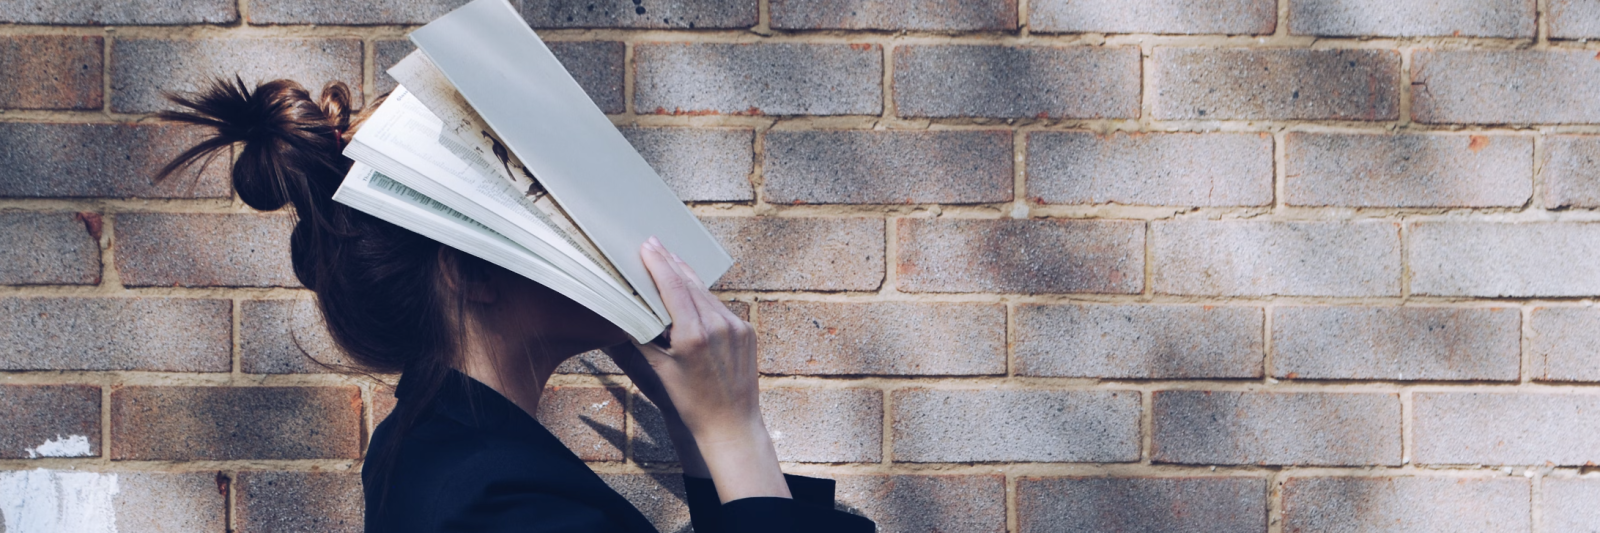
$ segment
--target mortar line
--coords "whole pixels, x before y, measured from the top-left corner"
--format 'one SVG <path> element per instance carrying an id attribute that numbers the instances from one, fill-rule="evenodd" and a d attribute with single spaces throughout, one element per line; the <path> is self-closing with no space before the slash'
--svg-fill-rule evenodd
<path id="1" fill-rule="evenodd" d="M 1287 200 L 1286 196 L 1288 175 L 1287 133 L 1283 131 L 1270 132 L 1273 145 L 1273 181 L 1272 185 L 1273 197 L 1268 213 L 1275 214 L 1281 213 L 1287 209 Z"/>
<path id="2" fill-rule="evenodd" d="M 1262 383 L 1267 386 L 1279 382 L 1275 377 L 1276 372 L 1275 365 L 1275 343 L 1272 335 L 1277 307 L 1271 304 L 1262 307 Z"/>
<path id="3" fill-rule="evenodd" d="M 1268 475 L 1267 482 L 1267 533 L 1283 533 L 1284 527 L 1283 499 L 1284 485 L 1287 480 L 1284 471 L 1278 471 Z"/>
<path id="4" fill-rule="evenodd" d="M 226 488 L 224 492 L 224 525 L 227 533 L 232 533 L 237 531 L 237 485 L 239 476 L 239 472 L 234 470 L 219 470 L 216 475 L 227 479 Z"/>
<path id="5" fill-rule="evenodd" d="M 1144 263 L 1142 271 L 1143 279 L 1143 286 L 1139 294 L 1131 298 L 1136 303 L 1149 303 L 1157 299 L 1154 287 L 1156 271 L 1155 245 L 1154 222 L 1146 221 L 1143 225 L 1144 240 L 1143 247 L 1143 259 Z"/>
<path id="6" fill-rule="evenodd" d="M 1271 35 L 1278 38 L 1284 38 L 1289 37 L 1290 10 L 1289 6 L 1290 0 L 1276 0 L 1276 18 L 1274 31 Z"/>
<path id="7" fill-rule="evenodd" d="M 242 379 L 243 375 L 242 370 L 242 303 L 240 299 L 234 297 L 230 302 L 230 325 L 231 329 L 230 342 L 230 369 L 231 379 Z"/>
<path id="8" fill-rule="evenodd" d="M 1020 130 L 1013 130 L 1013 149 L 1012 154 L 1013 162 L 1013 194 L 1012 205 L 1009 217 L 1013 219 L 1029 219 L 1030 211 L 1028 203 L 1028 189 L 1027 176 L 1028 168 L 1026 155 L 1028 148 L 1028 134 Z"/>
<path id="9" fill-rule="evenodd" d="M 893 452 L 893 405 L 892 394 L 896 387 L 888 385 L 881 385 L 877 387 L 881 392 L 881 402 L 883 413 L 881 433 L 881 456 L 879 464 L 886 468 L 891 469 L 895 467 Z"/>
<path id="10" fill-rule="evenodd" d="M 623 84 L 624 114 L 633 115 L 638 115 L 635 102 L 636 78 L 636 62 L 635 57 L 636 49 L 634 43 L 624 41 L 623 70 Z"/>
<path id="11" fill-rule="evenodd" d="M 1531 166 L 1531 178 L 1530 195 L 1525 204 L 1527 210 L 1541 212 L 1557 206 L 1547 205 L 1545 193 L 1546 185 L 1543 174 L 1546 159 L 1547 143 L 1547 136 L 1543 134 L 1532 137 L 1533 151 Z"/>
<path id="12" fill-rule="evenodd" d="M 1535 47 L 1541 49 L 1550 47 L 1551 43 L 1549 33 L 1549 0 L 1536 0 L 1535 5 Z"/>
<path id="13" fill-rule="evenodd" d="M 365 109 L 377 97 L 378 93 L 376 81 L 377 77 L 376 56 L 376 41 L 369 38 L 362 38 L 362 56 L 362 93 L 363 97 L 362 108 Z"/>
<path id="14" fill-rule="evenodd" d="M 894 52 L 897 48 L 896 42 L 892 40 L 879 45 L 883 70 L 880 82 L 881 86 L 882 106 L 881 119 L 874 122 L 872 129 L 878 129 L 883 121 L 892 121 L 896 119 L 898 109 L 894 99 L 893 83 L 894 79 Z"/>
<path id="15" fill-rule="evenodd" d="M 897 298 L 904 296 L 898 289 L 898 259 L 900 255 L 897 230 L 900 218 L 893 216 L 889 216 L 884 219 L 884 247 L 883 251 L 884 271 L 882 282 L 876 293 L 879 298 Z"/>
<path id="16" fill-rule="evenodd" d="M 1398 393 L 1400 401 L 1401 413 L 1401 465 L 1406 466 L 1413 466 L 1415 454 L 1414 427 L 1414 418 L 1415 414 L 1413 393 L 1410 389 L 1403 387 Z"/>
<path id="17" fill-rule="evenodd" d="M 1140 409 L 1140 431 L 1141 435 L 1139 465 L 1153 465 L 1154 437 L 1154 391 L 1140 391 L 1141 404 Z"/>
<path id="18" fill-rule="evenodd" d="M 101 74 L 102 104 L 99 114 L 104 117 L 110 116 L 112 112 L 112 101 L 113 97 L 112 76 L 114 67 L 112 51 L 114 43 L 114 35 L 109 31 L 102 31 L 102 70 Z"/>
<path id="19" fill-rule="evenodd" d="M 1004 493 L 1004 502 L 1006 518 L 1006 530 L 1010 533 L 1014 533 L 1020 531 L 1020 527 L 1019 512 L 1017 500 L 1017 492 L 1018 478 L 1007 468 L 1003 473 Z"/>
<path id="20" fill-rule="evenodd" d="M 1016 329 L 1017 315 L 1016 303 L 1008 301 L 1003 302 L 1005 312 L 1004 336 L 1005 346 L 1005 377 L 1015 377 L 1017 365 L 1016 361 L 1015 348 L 1017 337 Z"/>
<path id="21" fill-rule="evenodd" d="M 1410 252 L 1411 227 L 1413 223 L 1408 221 L 1402 216 L 1400 220 L 1396 222 L 1398 235 L 1398 253 L 1401 265 L 1399 285 L 1400 293 L 1400 305 L 1404 306 L 1408 305 L 1413 301 L 1411 284 L 1413 275 L 1409 258 Z"/>
<path id="22" fill-rule="evenodd" d="M 1521 322 L 1519 330 L 1519 382 L 1523 384 L 1530 384 L 1538 374 L 1545 372 L 1544 365 L 1537 361 L 1533 353 L 1532 345 L 1533 339 L 1536 334 L 1532 324 L 1535 308 L 1530 305 L 1523 305 L 1518 307 Z"/>
<path id="23" fill-rule="evenodd" d="M 1414 48 L 1409 46 L 1396 48 L 1400 58 L 1398 93 L 1398 119 L 1395 123 L 1397 129 L 1410 129 L 1413 125 L 1413 103 L 1414 99 L 1412 70 L 1413 66 L 1413 54 Z"/>
<path id="24" fill-rule="evenodd" d="M 1543 520 L 1543 507 L 1544 493 L 1543 488 L 1545 475 L 1533 469 L 1526 470 L 1534 475 L 1529 476 L 1530 490 L 1530 509 L 1529 518 L 1530 532 L 1541 533 L 1545 531 Z"/>

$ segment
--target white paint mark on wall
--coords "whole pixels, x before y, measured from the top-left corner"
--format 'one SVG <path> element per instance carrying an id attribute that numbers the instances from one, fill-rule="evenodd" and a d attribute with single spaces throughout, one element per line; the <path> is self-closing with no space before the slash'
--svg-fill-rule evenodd
<path id="1" fill-rule="evenodd" d="M 90 443 L 87 437 L 82 435 L 71 435 L 63 438 L 59 435 L 54 439 L 49 439 L 44 443 L 34 448 L 24 450 L 29 454 L 29 458 L 50 457 L 83 457 L 92 456 L 92 451 Z"/>
<path id="2" fill-rule="evenodd" d="M 0 520 L 3 520 L 5 533 L 46 533 L 67 532 L 90 533 L 116 533 L 113 499 L 118 490 L 117 475 L 113 473 L 74 472 L 37 469 L 30 471 L 0 472 Z"/>

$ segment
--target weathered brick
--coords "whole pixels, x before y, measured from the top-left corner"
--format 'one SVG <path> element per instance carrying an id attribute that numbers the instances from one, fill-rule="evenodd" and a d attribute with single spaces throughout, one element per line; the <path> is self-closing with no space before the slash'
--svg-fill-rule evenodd
<path id="1" fill-rule="evenodd" d="M 842 389 L 774 388 L 761 391 L 760 400 L 764 419 L 780 460 L 796 462 L 856 462 L 877 463 L 882 459 L 883 396 L 880 390 L 857 388 Z"/>
<path id="2" fill-rule="evenodd" d="M 634 460 L 643 463 L 668 463 L 677 461 L 676 448 L 670 439 L 665 420 L 658 406 L 642 394 L 635 393 L 632 414 L 633 431 L 632 440 L 632 451 Z"/>
<path id="3" fill-rule="evenodd" d="M 690 519 L 682 477 L 680 474 L 623 474 L 603 473 L 599 475 L 609 486 L 627 499 L 653 523 L 659 531 L 672 532 L 691 532 Z"/>
<path id="4" fill-rule="evenodd" d="M 250 24 L 317 24 L 340 25 L 403 24 L 425 24 L 464 4 L 466 0 L 254 0 L 250 3 L 249 20 Z"/>
<path id="5" fill-rule="evenodd" d="M 1006 371 L 1006 310 L 1002 304 L 894 302 L 858 303 L 810 302 L 761 302 L 758 332 L 758 355 L 761 371 L 768 374 L 963 375 L 1002 374 Z"/>
<path id="6" fill-rule="evenodd" d="M 134 532 L 182 532 L 227 531 L 227 497 L 218 478 L 225 479 L 220 472 L 161 473 L 153 472 L 123 472 L 114 474 L 118 490 L 113 498 L 117 531 Z"/>
<path id="7" fill-rule="evenodd" d="M 1435 533 L 1468 531 L 1529 532 L 1530 486 L 1526 479 L 1486 478 L 1341 477 L 1296 477 L 1288 480 L 1283 487 L 1285 533 L 1303 533 L 1328 531 L 1419 532 Z"/>
<path id="8" fill-rule="evenodd" d="M 393 388 L 387 387 L 375 387 L 372 397 L 369 416 L 369 420 L 373 428 L 386 419 L 393 411 L 397 404 L 398 399 L 394 396 L 394 392 Z"/>
<path id="9" fill-rule="evenodd" d="M 1513 224 L 1495 223 L 1441 223 L 1418 223 L 1411 227 L 1408 247 L 1412 293 L 1426 295 L 1461 296 L 1587 296 L 1600 294 L 1600 263 L 1592 259 L 1600 255 L 1600 224 L 1564 223 Z"/>
<path id="10" fill-rule="evenodd" d="M 648 43 L 635 46 L 635 109 L 641 113 L 668 114 L 831 115 L 876 115 L 882 112 L 882 49 L 875 44 L 721 43 Z"/>
<path id="11" fill-rule="evenodd" d="M 1275 377 L 1297 379 L 1472 380 L 1515 381 L 1519 377 L 1521 329 L 1520 313 L 1515 309 L 1477 308 L 1363 307 L 1289 307 L 1275 309 L 1273 322 L 1274 372 Z"/>
<path id="12" fill-rule="evenodd" d="M 894 99 L 898 115 L 906 117 L 1084 118 L 1133 118 L 1139 116 L 1140 82 L 1140 53 L 1137 47 L 1062 47 L 971 45 L 912 45 L 896 47 L 894 62 Z"/>
<path id="13" fill-rule="evenodd" d="M 1413 95 L 1412 114 L 1415 121 L 1429 123 L 1482 123 L 1499 124 L 1568 123 L 1600 123 L 1600 107 L 1592 104 L 1600 95 L 1600 61 L 1595 60 L 1593 51 L 1549 49 L 1545 50 L 1420 50 L 1414 53 L 1412 63 Z"/>
<path id="14" fill-rule="evenodd" d="M 1533 0 L 1289 0 L 1289 24 L 1291 34 L 1307 35 L 1363 37 L 1370 36 L 1395 36 L 1399 37 L 1442 36 L 1533 38 L 1536 30 L 1536 6 Z"/>
<path id="15" fill-rule="evenodd" d="M 111 391 L 112 460 L 352 459 L 359 456 L 362 406 L 360 391 L 354 387 L 178 387 L 130 386 Z"/>
<path id="16" fill-rule="evenodd" d="M 1550 37 L 1556 39 L 1584 39 L 1600 37 L 1600 6 L 1589 0 L 1550 0 L 1547 13 Z"/>
<path id="17" fill-rule="evenodd" d="M 15 212 L 0 214 L 0 283 L 15 285 L 57 284 L 76 285 L 94 285 L 100 282 L 101 260 L 98 234 L 100 215 L 93 213 L 42 213 Z"/>
<path id="18" fill-rule="evenodd" d="M 0 459 L 55 457 L 84 457 L 101 455 L 100 387 L 84 385 L 0 385 L 0 405 L 6 406 L 0 413 Z"/>
<path id="19" fill-rule="evenodd" d="M 756 25 L 758 20 L 757 0 L 642 0 L 630 2 L 626 0 L 596 0 L 584 2 L 570 2 L 555 0 L 523 0 L 521 8 L 523 18 L 535 28 L 608 28 L 684 28 L 689 29 L 744 28 Z"/>
<path id="20" fill-rule="evenodd" d="M 0 299 L 0 331 L 6 332 L 7 341 L 0 344 L 0 370 L 123 370 L 201 372 L 228 372 L 231 368 L 231 303 L 226 300 L 176 298 L 114 298 L 15 297 Z"/>
<path id="21" fill-rule="evenodd" d="M 749 201 L 755 199 L 750 177 L 753 170 L 754 152 L 754 131 L 746 128 L 656 128 L 630 127 L 620 129 L 624 136 L 682 200 L 694 202 Z"/>
<path id="22" fill-rule="evenodd" d="M 766 134 L 762 168 L 766 201 L 779 204 L 889 204 L 938 203 L 951 204 L 1004 202 L 1012 200 L 1012 133 L 1005 130 L 979 131 L 909 131 L 837 130 L 829 131 L 771 131 Z"/>
<path id="23" fill-rule="evenodd" d="M 1014 341 L 1015 373 L 1028 376 L 1156 379 L 1169 378 L 1257 378 L 1262 375 L 1264 314 L 1260 308 L 1166 305 L 1025 305 L 1016 307 Z"/>
<path id="24" fill-rule="evenodd" d="M 352 364 L 330 336 L 314 301 L 299 299 L 295 300 L 253 300 L 241 302 L 240 334 L 241 370 L 246 373 L 282 374 L 291 373 L 328 373 L 341 371 L 340 366 Z"/>
<path id="25" fill-rule="evenodd" d="M 1270 0 L 1215 0 L 1200 2 L 1177 0 L 1037 0 L 1030 3 L 1029 30 L 1042 33 L 1144 33 L 1167 34 L 1272 34 L 1277 27 L 1277 4 Z"/>
<path id="26" fill-rule="evenodd" d="M 291 531 L 343 532 L 356 533 L 363 530 L 364 497 L 359 473 L 259 471 L 246 471 L 238 473 L 235 488 L 237 532 L 244 533 Z"/>
<path id="27" fill-rule="evenodd" d="M 1401 408 L 1397 394 L 1309 393 L 1281 393 L 1179 390 L 1155 392 L 1152 460 L 1162 463 L 1260 465 L 1399 465 L 1401 460 Z"/>
<path id="28" fill-rule="evenodd" d="M 881 532 L 999 533 L 1005 531 L 1005 480 L 1000 475 L 846 475 L 836 477 L 836 507 L 872 519 Z"/>
<path id="29" fill-rule="evenodd" d="M 1138 460 L 1140 397 L 1136 391 L 1055 391 L 906 389 L 892 392 L 894 460 L 906 462 L 1124 462 Z"/>
<path id="30" fill-rule="evenodd" d="M 1530 373 L 1534 379 L 1545 381 L 1600 381 L 1600 330 L 1600 309 L 1559 307 L 1534 309 L 1531 320 L 1530 348 L 1532 355 Z"/>
<path id="31" fill-rule="evenodd" d="M 1545 477 L 1542 482 L 1542 503 L 1543 531 L 1554 533 L 1586 533 L 1593 532 L 1596 525 L 1600 523 L 1600 506 L 1595 506 L 1595 502 L 1600 501 L 1600 483 L 1592 479 L 1566 479 Z"/>
<path id="32" fill-rule="evenodd" d="M 316 96 L 325 83 L 338 80 L 349 85 L 356 101 L 360 101 L 363 46 L 359 39 L 216 38 L 192 40 L 120 39 L 114 40 L 111 51 L 111 109 L 116 112 L 144 113 L 176 108 L 162 97 L 163 91 L 187 92 L 200 89 L 207 80 L 239 75 L 249 84 L 283 78 L 292 79 L 302 84 Z"/>
<path id="33" fill-rule="evenodd" d="M 1392 120 L 1398 118 L 1400 54 L 1391 50 L 1349 49 L 1230 49 L 1157 47 L 1154 52 L 1154 116 L 1159 119 L 1231 119 L 1274 120 L 1318 119 L 1333 120 Z"/>
<path id="34" fill-rule="evenodd" d="M 1153 222 L 1154 290 L 1162 294 L 1256 296 L 1278 295 L 1295 296 L 1372 296 L 1399 295 L 1401 271 L 1399 225 L 1388 222 L 1285 222 L 1174 220 Z"/>
<path id="35" fill-rule="evenodd" d="M 1413 460 L 1420 464 L 1451 464 L 1580 465 L 1600 462 L 1600 396 L 1557 394 L 1467 393 L 1418 393 L 1414 397 L 1414 414 L 1413 437 L 1416 449 Z"/>
<path id="36" fill-rule="evenodd" d="M 232 0 L 126 0 L 111 2 L 100 0 L 12 0 L 0 5 L 0 23 L 92 25 L 150 25 L 231 23 L 238 21 L 237 3 Z"/>
<path id="37" fill-rule="evenodd" d="M 1035 203 L 1060 204 L 1106 204 L 1180 206 L 1260 206 L 1273 202 L 1273 140 L 1269 134 L 1117 133 L 1102 135 L 1090 132 L 1031 132 L 1027 139 L 1028 198 Z"/>
<path id="38" fill-rule="evenodd" d="M 294 224 L 293 218 L 286 214 L 197 214 L 121 213 L 116 216 L 116 238 L 114 242 L 116 265 L 123 284 L 129 286 L 190 286 L 299 287 L 290 262 L 289 236 Z"/>
<path id="39" fill-rule="evenodd" d="M 880 219 L 853 218 L 839 219 L 805 218 L 779 218 L 707 217 L 701 219 L 708 230 L 729 252 L 736 262 L 712 287 L 721 290 L 775 290 L 860 291 L 877 290 L 884 277 L 885 222 Z"/>
<path id="40" fill-rule="evenodd" d="M 537 419 L 580 458 L 589 461 L 623 461 L 626 436 L 624 427 L 626 391 L 619 388 L 552 386 L 546 388 L 539 403 Z"/>
<path id="41" fill-rule="evenodd" d="M 225 198 L 230 195 L 228 176 L 231 155 L 223 153 L 157 183 L 153 178 L 167 162 L 187 148 L 201 141 L 208 130 L 161 123 L 112 124 L 23 123 L 0 123 L 0 197 L 49 198 L 72 197 Z"/>
<path id="42" fill-rule="evenodd" d="M 1157 531 L 1183 533 L 1222 531 L 1266 531 L 1267 483 L 1259 478 L 1198 477 L 1182 478 L 1054 478 L 1021 477 L 1017 485 L 1018 531 L 1027 533 L 1053 531 Z"/>
<path id="43" fill-rule="evenodd" d="M 1600 208 L 1600 136 L 1557 135 L 1546 137 L 1543 144 L 1542 170 L 1543 192 L 1542 198 L 1544 206 L 1550 208 Z"/>
<path id="44" fill-rule="evenodd" d="M 1142 290 L 1144 265 L 1144 223 L 1130 221 L 918 219 L 900 219 L 896 227 L 899 251 L 897 266 L 898 289 L 911 292 L 1113 293 L 1137 293 Z"/>
<path id="45" fill-rule="evenodd" d="M 0 37 L 0 107 L 28 109 L 97 109 L 102 108 L 103 38 L 96 36 L 30 36 Z"/>
<path id="46" fill-rule="evenodd" d="M 772 28 L 797 30 L 818 29 L 954 31 L 1013 30 L 1018 26 L 1017 0 L 918 0 L 907 2 L 878 2 L 866 0 L 772 0 L 770 4 Z"/>
<path id="47" fill-rule="evenodd" d="M 1285 202 L 1292 205 L 1366 207 L 1512 207 L 1524 205 L 1532 193 L 1533 138 L 1503 135 L 1400 134 L 1328 134 L 1296 132 L 1286 136 L 1287 165 L 1286 169 Z"/>
<path id="48" fill-rule="evenodd" d="M 384 95 L 392 91 L 399 83 L 386 72 L 393 66 L 416 49 L 415 44 L 407 40 L 379 40 L 374 42 L 374 95 Z"/>

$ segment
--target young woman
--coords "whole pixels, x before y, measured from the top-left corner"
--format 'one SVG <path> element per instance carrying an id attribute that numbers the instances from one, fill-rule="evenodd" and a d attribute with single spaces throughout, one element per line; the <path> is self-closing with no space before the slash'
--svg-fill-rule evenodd
<path id="1" fill-rule="evenodd" d="M 352 162 L 339 153 L 365 116 L 350 117 L 350 92 L 342 83 L 328 83 L 317 102 L 297 83 L 280 79 L 250 89 L 237 77 L 234 82 L 217 81 L 196 94 L 172 97 L 184 110 L 160 113 L 162 118 L 211 128 L 216 133 L 175 158 L 161 173 L 162 179 L 217 152 L 242 144 L 232 170 L 232 184 L 247 205 L 268 212 L 292 203 L 298 220 L 291 236 L 292 265 L 300 282 L 315 293 L 332 338 L 363 371 L 401 374 L 395 411 L 374 431 L 363 472 L 367 532 L 501 531 L 532 532 L 656 531 L 646 519 L 533 418 L 545 384 L 557 366 L 572 355 L 603 347 L 646 396 L 662 408 L 682 466 L 692 520 L 696 532 L 873 531 L 871 521 L 833 509 L 833 481 L 783 475 L 759 409 L 753 329 L 717 301 L 689 267 L 652 238 L 639 250 L 671 315 L 670 346 L 633 345 L 621 330 L 580 305 L 537 283 L 330 200 Z"/>

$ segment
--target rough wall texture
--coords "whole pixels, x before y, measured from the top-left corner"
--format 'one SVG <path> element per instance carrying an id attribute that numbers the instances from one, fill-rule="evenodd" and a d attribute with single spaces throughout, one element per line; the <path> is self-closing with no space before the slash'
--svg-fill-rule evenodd
<path id="1" fill-rule="evenodd" d="M 583 85 L 739 260 L 716 288 L 760 332 L 765 405 L 786 470 L 840 479 L 840 506 L 876 519 L 884 531 L 1595 531 L 1600 525 L 1600 308 L 1600 41 L 1600 3 L 1580 0 L 593 0 L 512 0 Z M 409 50 L 406 33 L 462 0 L 11 0 L 0 3 L 0 447 L 0 529 L 31 521 L 67 531 L 98 515 L 124 531 L 360 531 L 359 471 L 370 430 L 392 408 L 391 381 L 340 375 L 303 357 L 342 361 L 287 265 L 287 215 L 256 215 L 228 189 L 225 160 L 181 180 L 153 184 L 152 172 L 193 134 L 153 120 L 161 92 L 217 75 L 350 82 L 368 99 L 394 86 L 383 70 Z M 562 367 L 538 416 L 668 532 L 689 529 L 659 415 L 603 355 L 587 354 Z"/>

